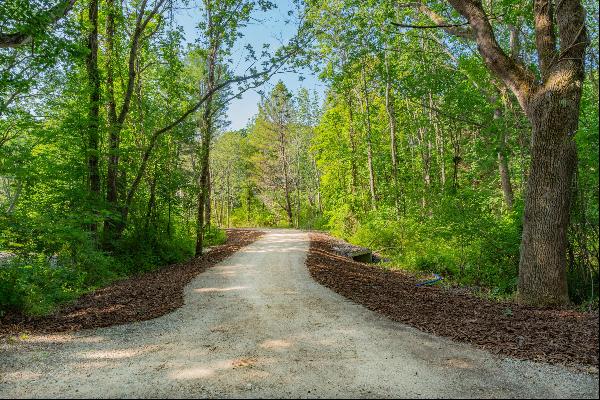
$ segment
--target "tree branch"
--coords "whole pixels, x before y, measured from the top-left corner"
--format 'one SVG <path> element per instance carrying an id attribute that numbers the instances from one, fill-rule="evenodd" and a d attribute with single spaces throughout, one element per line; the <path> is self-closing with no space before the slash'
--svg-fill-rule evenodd
<path id="1" fill-rule="evenodd" d="M 459 27 L 468 25 L 468 23 L 458 24 L 451 24 L 429 25 L 418 25 L 402 24 L 394 22 L 392 22 L 392 25 L 403 28 L 408 28 L 427 29 L 446 28 L 455 27 Z"/>
<path id="2" fill-rule="evenodd" d="M 454 24 L 448 23 L 446 19 L 432 10 L 420 1 L 418 2 L 400 4 L 401 7 L 411 7 L 425 15 L 435 23 L 435 25 L 416 26 L 393 23 L 392 24 L 397 26 L 411 28 L 423 28 L 427 29 L 434 28 L 439 28 L 454 36 L 469 40 L 475 40 L 472 29 L 469 27 L 465 27 L 470 23 Z"/>
<path id="3" fill-rule="evenodd" d="M 34 17 L 33 19 L 39 21 L 40 28 L 44 29 L 55 23 L 62 18 L 65 17 L 72 8 L 76 0 L 63 0 L 47 11 L 44 12 L 40 15 Z M 33 38 L 33 32 L 14 32 L 12 33 L 0 33 L 0 48 L 15 48 L 30 43 Z M 32 30 L 35 27 L 28 27 Z"/>
<path id="4" fill-rule="evenodd" d="M 527 105 L 531 94 L 536 88 L 534 75 L 520 62 L 513 59 L 504 52 L 497 42 L 492 26 L 482 7 L 481 2 L 472 0 L 448 0 L 451 5 L 463 16 L 467 19 L 473 31 L 475 39 L 477 43 L 479 51 L 486 65 L 495 75 L 501 79 L 504 83 L 516 96 L 523 109 L 527 109 Z"/>
<path id="5" fill-rule="evenodd" d="M 534 20 L 536 41 L 536 45 L 542 78 L 544 80 L 546 79 L 552 62 L 556 56 L 556 46 L 555 27 L 553 11 L 553 4 L 552 0 L 534 0 Z"/>
<path id="6" fill-rule="evenodd" d="M 272 76 L 283 64 L 284 59 L 280 64 L 274 64 L 266 70 L 249 75 L 241 76 L 229 79 L 217 85 L 202 96 L 200 100 L 187 110 L 179 117 L 175 120 L 162 128 L 154 132 L 151 137 L 148 145 L 142 157 L 142 162 L 127 194 L 125 206 L 127 209 L 132 201 L 138 186 L 144 174 L 149 159 L 156 144 L 159 137 L 172 129 L 187 119 L 190 115 L 199 110 L 206 101 L 217 92 L 226 87 L 232 84 L 246 81 L 258 78 L 262 76 L 266 78 Z"/>

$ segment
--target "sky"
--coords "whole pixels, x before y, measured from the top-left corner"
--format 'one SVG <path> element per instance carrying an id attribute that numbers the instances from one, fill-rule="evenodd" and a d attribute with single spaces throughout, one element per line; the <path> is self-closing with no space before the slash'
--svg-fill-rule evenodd
<path id="1" fill-rule="evenodd" d="M 275 1 L 278 7 L 265 13 L 261 12 L 255 12 L 256 21 L 251 21 L 248 26 L 241 31 L 244 35 L 236 44 L 233 52 L 234 70 L 237 74 L 242 74 L 248 65 L 244 60 L 244 46 L 251 44 L 258 54 L 264 43 L 269 43 L 272 49 L 277 48 L 281 43 L 285 43 L 295 32 L 295 27 L 293 23 L 289 24 L 285 23 L 288 11 L 294 9 L 290 0 Z M 227 129 L 236 130 L 246 127 L 248 123 L 257 112 L 260 99 L 258 91 L 262 89 L 267 94 L 280 79 L 291 92 L 296 93 L 302 86 L 310 91 L 316 90 L 320 97 L 324 98 L 325 85 L 314 75 L 308 71 L 301 73 L 285 72 L 274 76 L 262 87 L 244 93 L 241 99 L 235 99 L 231 101 L 228 111 L 228 118 L 232 124 Z M 193 7 L 191 2 L 187 9 L 178 10 L 175 16 L 176 23 L 183 27 L 188 42 L 194 42 L 199 36 L 199 31 L 196 27 L 202 16 L 202 10 L 198 7 Z M 300 76 L 304 76 L 304 80 L 300 81 Z"/>

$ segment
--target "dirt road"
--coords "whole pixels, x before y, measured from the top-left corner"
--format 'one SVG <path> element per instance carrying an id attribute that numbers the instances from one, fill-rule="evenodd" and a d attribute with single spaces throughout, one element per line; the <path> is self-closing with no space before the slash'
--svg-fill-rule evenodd
<path id="1" fill-rule="evenodd" d="M 186 289 L 186 305 L 171 314 L 149 321 L 64 335 L 34 336 L 0 348 L 0 397 L 578 397 L 598 398 L 598 376 L 578 373 L 559 367 L 498 358 L 476 349 L 432 336 L 391 321 L 349 301 L 314 282 L 309 275 L 304 263 L 308 248 L 308 234 L 299 231 L 273 230 L 259 240 L 195 279 Z"/>

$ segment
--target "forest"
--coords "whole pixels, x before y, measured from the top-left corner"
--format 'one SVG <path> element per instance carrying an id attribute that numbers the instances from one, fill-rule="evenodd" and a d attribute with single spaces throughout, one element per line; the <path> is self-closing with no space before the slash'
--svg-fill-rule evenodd
<path id="1" fill-rule="evenodd" d="M 466 287 L 483 297 L 540 306 L 570 306 L 597 311 L 599 258 L 598 1 L 428 0 L 295 0 L 286 5 L 266 0 L 5 0 L 0 3 L 0 314 L 15 310 L 30 315 L 45 315 L 61 304 L 120 279 L 203 255 L 204 248 L 225 242 L 225 227 L 274 227 L 319 230 L 376 251 L 383 259 L 382 267 L 444 276 L 444 284 Z M 262 14 L 278 8 L 289 7 L 287 27 L 294 34 L 279 46 L 244 46 L 246 27 L 259 23 Z M 262 95 L 254 117 L 244 129 L 230 130 L 229 104 L 252 90 Z M 283 77 L 315 75 L 325 87 L 323 94 L 309 87 L 291 91 Z M 180 9 L 194 10 L 199 40 L 189 40 L 176 18 Z M 246 67 L 236 68 L 240 57 Z"/>

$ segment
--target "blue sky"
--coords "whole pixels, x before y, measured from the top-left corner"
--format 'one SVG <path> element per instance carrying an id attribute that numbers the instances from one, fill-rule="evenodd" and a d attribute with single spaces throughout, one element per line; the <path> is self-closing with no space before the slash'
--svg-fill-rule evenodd
<path id="1" fill-rule="evenodd" d="M 264 43 L 269 43 L 272 49 L 277 48 L 281 42 L 286 42 L 295 32 L 295 27 L 293 23 L 289 24 L 285 23 L 288 11 L 294 9 L 290 0 L 276 1 L 278 7 L 265 13 L 259 12 L 254 13 L 258 21 L 252 21 L 242 32 L 245 36 L 239 40 L 234 51 L 233 61 L 236 66 L 235 71 L 241 74 L 248 66 L 244 61 L 244 46 L 251 44 L 258 53 Z M 257 106 L 260 99 L 258 92 L 261 88 L 244 93 L 241 99 L 234 99 L 230 104 L 228 112 L 228 119 L 232 122 L 228 129 L 236 130 L 245 127 L 250 119 L 257 113 Z M 306 79 L 300 82 L 300 74 L 290 72 L 274 75 L 261 89 L 267 93 L 280 79 L 293 93 L 302 87 L 317 91 L 322 98 L 325 88 L 324 84 L 309 72 L 301 75 Z M 184 28 L 188 41 L 193 42 L 198 38 L 199 32 L 196 26 L 202 17 L 202 11 L 199 7 L 193 7 L 191 2 L 190 7 L 184 10 L 179 10 L 175 16 L 176 23 Z"/>

